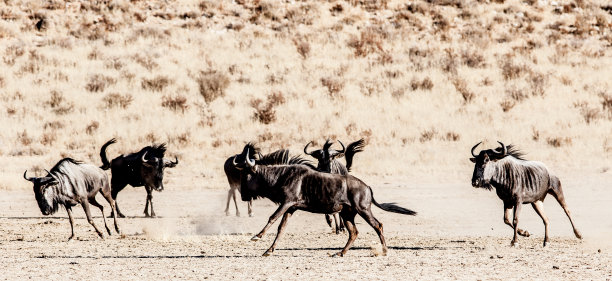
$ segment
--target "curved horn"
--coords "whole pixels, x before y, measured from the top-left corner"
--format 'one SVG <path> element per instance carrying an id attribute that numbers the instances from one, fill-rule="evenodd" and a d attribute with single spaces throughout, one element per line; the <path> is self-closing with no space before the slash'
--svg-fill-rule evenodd
<path id="1" fill-rule="evenodd" d="M 32 181 L 36 178 L 31 177 L 29 177 L 31 178 L 27 177 L 26 173 L 27 175 L 27 171 L 26 169 L 23 175 L 24 179 L 29 180 L 27 181 Z"/>
<path id="2" fill-rule="evenodd" d="M 308 155 L 311 155 L 312 151 L 311 153 L 307 152 L 308 145 L 309 146 L 312 142 L 312 141 L 308 143 L 304 148 L 304 153 Z"/>
<path id="3" fill-rule="evenodd" d="M 235 155 L 232 159 L 232 162 L 233 166 L 237 166 L 238 164 L 236 161 L 236 157 L 239 155 Z"/>
<path id="4" fill-rule="evenodd" d="M 346 149 L 342 142 L 339 140 L 338 141 L 342 147 L 342 150 L 336 150 L 339 154 L 344 153 L 345 153 Z"/>
<path id="5" fill-rule="evenodd" d="M 254 167 L 256 163 L 255 160 L 250 159 L 249 152 L 248 148 L 247 151 L 245 158 L 246 156 L 246 162 L 250 167 Z"/>
<path id="6" fill-rule="evenodd" d="M 502 142 L 498 141 L 498 142 L 501 146 L 502 147 L 502 151 L 500 153 L 501 156 L 505 156 L 507 153 L 507 149 L 506 147 Z"/>
<path id="7" fill-rule="evenodd" d="M 178 160 L 176 156 L 175 155 L 175 160 L 174 162 L 170 160 L 166 159 L 164 159 L 164 165 L 167 167 L 174 167 L 178 164 Z"/>
<path id="8" fill-rule="evenodd" d="M 146 152 L 142 155 L 141 160 L 143 163 L 147 163 L 148 161 L 145 157 L 147 153 L 147 151 L 144 151 Z"/>
<path id="9" fill-rule="evenodd" d="M 482 142 L 482 141 L 476 144 L 476 145 L 472 147 L 471 152 L 471 154 L 475 157 L 476 157 L 478 156 L 474 154 L 474 152 L 475 148 L 481 144 Z"/>

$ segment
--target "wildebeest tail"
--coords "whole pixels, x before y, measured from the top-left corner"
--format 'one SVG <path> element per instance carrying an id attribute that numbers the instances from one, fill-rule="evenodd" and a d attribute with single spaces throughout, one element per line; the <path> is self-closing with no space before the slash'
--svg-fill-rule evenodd
<path id="1" fill-rule="evenodd" d="M 353 142 L 348 145 L 345 153 L 346 165 L 347 170 L 350 172 L 353 160 L 353 156 L 358 152 L 362 152 L 365 145 L 364 139 L 360 139 L 360 140 Z"/>
<path id="2" fill-rule="evenodd" d="M 404 208 L 400 206 L 396 205 L 396 203 L 381 203 L 379 204 L 374 198 L 372 190 L 370 189 L 372 196 L 372 201 L 374 205 L 381 209 L 385 211 L 391 212 L 408 215 L 412 215 L 413 216 L 417 214 L 417 212 Z"/>
<path id="3" fill-rule="evenodd" d="M 105 143 L 101 148 L 100 153 L 100 155 L 103 165 L 99 167 L 104 170 L 108 170 L 110 167 L 110 163 L 107 158 L 106 153 L 106 148 L 110 145 L 116 142 L 116 139 L 114 138 Z"/>

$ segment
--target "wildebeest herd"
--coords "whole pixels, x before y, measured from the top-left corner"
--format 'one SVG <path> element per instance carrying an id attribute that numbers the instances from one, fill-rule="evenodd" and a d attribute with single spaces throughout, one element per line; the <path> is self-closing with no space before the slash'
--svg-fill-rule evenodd
<path id="1" fill-rule="evenodd" d="M 276 244 L 283 233 L 288 220 L 297 209 L 313 213 L 323 214 L 331 228 L 333 218 L 336 234 L 347 229 L 349 237 L 345 247 L 334 256 L 343 256 L 351 246 L 358 234 L 355 224 L 355 218 L 358 214 L 375 230 L 381 242 L 383 256 L 387 252 L 382 223 L 372 215 L 371 204 L 385 211 L 407 215 L 417 215 L 415 211 L 401 207 L 394 203 L 377 203 L 372 188 L 358 178 L 350 174 L 355 154 L 363 151 L 366 142 L 362 139 L 345 146 L 338 140 L 341 150 L 331 149 L 333 142 L 327 140 L 321 149 L 309 151 L 310 141 L 304 148 L 304 153 L 318 160 L 316 165 L 303 157 L 290 155 L 289 150 L 283 149 L 264 155 L 256 145 L 248 142 L 239 154 L 228 157 L 223 166 L 230 186 L 225 212 L 229 216 L 229 206 L 232 199 L 236 208 L 236 215 L 240 215 L 236 198 L 236 191 L 240 192 L 242 201 L 247 201 L 249 216 L 253 216 L 252 201 L 259 198 L 266 198 L 279 205 L 262 230 L 250 239 L 255 242 L 260 239 L 278 218 L 282 217 L 275 240 L 263 256 L 267 256 L 274 252 Z M 144 213 L 146 217 L 155 217 L 152 199 L 152 190 L 163 191 L 164 169 L 175 167 L 178 163 L 177 157 L 174 161 L 164 158 L 166 148 L 165 144 L 144 147 L 137 152 L 119 156 L 109 161 L 106 155 L 106 148 L 117 141 L 113 138 L 102 146 L 100 152 L 102 166 L 98 167 L 69 158 L 62 159 L 43 177 L 27 177 L 27 169 L 22 177 L 33 183 L 35 198 L 43 215 L 52 215 L 62 206 L 66 209 L 71 226 L 70 241 L 74 236 L 74 223 L 71 208 L 79 204 L 83 207 L 88 221 L 100 237 L 105 237 L 92 220 L 89 203 L 100 209 L 106 230 L 110 236 L 111 231 L 107 224 L 103 206 L 96 201 L 95 197 L 99 192 L 109 204 L 116 232 L 120 233 L 116 217 L 125 218 L 117 204 L 117 194 L 128 185 L 135 187 L 144 186 L 147 192 Z M 500 142 L 500 147 L 474 152 L 480 143 L 472 147 L 470 160 L 475 164 L 472 179 L 472 187 L 490 190 L 495 189 L 498 196 L 504 203 L 504 222 L 513 228 L 514 235 L 510 245 L 517 246 L 517 235 L 530 236 L 528 232 L 518 228 L 521 205 L 530 203 L 545 225 L 544 247 L 549 243 L 548 220 L 543 209 L 543 199 L 550 193 L 560 204 L 570 221 L 577 238 L 582 238 L 573 221 L 566 204 L 559 179 L 550 173 L 543 163 L 523 159 L 523 154 L 512 145 L 507 146 Z M 111 181 L 103 170 L 111 170 Z M 346 161 L 346 166 L 338 160 L 343 157 Z M 513 220 L 509 219 L 513 210 Z"/>

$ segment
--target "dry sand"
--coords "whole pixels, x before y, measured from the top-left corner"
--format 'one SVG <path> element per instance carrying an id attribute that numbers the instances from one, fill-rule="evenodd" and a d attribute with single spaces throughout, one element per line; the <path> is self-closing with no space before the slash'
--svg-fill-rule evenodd
<path id="1" fill-rule="evenodd" d="M 120 219 L 123 236 L 112 235 L 104 240 L 99 239 L 84 218 L 83 211 L 76 207 L 76 241 L 66 242 L 70 229 L 64 210 L 50 217 L 41 216 L 30 191 L 3 191 L 0 197 L 0 238 L 3 279 L 91 279 L 114 280 L 163 278 L 180 279 L 268 279 L 272 280 L 303 279 L 386 279 L 413 279 L 510 280 L 514 279 L 583 280 L 612 280 L 612 219 L 610 212 L 609 174 L 596 174 L 574 179 L 564 180 L 565 192 L 575 220 L 585 238 L 581 240 L 574 238 L 569 222 L 552 196 L 544 204 L 551 223 L 551 245 L 542 249 L 543 226 L 532 208 L 523 208 L 520 225 L 533 233 L 529 238 L 520 237 L 518 248 L 509 247 L 512 230 L 502 223 L 502 204 L 494 193 L 472 188 L 467 183 L 421 184 L 413 180 L 389 183 L 373 178 L 367 180 L 374 188 L 375 198 L 380 202 L 397 202 L 420 213 L 415 217 L 387 213 L 375 208 L 373 213 L 383 222 L 390 251 L 388 256 L 375 256 L 380 250 L 380 244 L 372 229 L 359 218 L 356 224 L 360 233 L 352 249 L 342 258 L 328 257 L 345 245 L 347 234 L 333 235 L 321 215 L 297 212 L 289 222 L 287 231 L 272 257 L 260 257 L 274 239 L 276 224 L 261 241 L 251 242 L 250 237 L 264 226 L 276 206 L 266 199 L 254 203 L 255 217 L 246 217 L 246 204 L 239 201 L 242 217 L 224 216 L 226 190 L 204 188 L 198 190 L 177 184 L 168 184 L 167 190 L 154 194 L 155 209 L 160 218 L 144 218 L 142 212 L 145 196 L 144 189 L 129 188 L 120 194 L 119 201 L 128 218 Z M 103 226 L 98 210 L 94 210 L 96 224 Z"/>

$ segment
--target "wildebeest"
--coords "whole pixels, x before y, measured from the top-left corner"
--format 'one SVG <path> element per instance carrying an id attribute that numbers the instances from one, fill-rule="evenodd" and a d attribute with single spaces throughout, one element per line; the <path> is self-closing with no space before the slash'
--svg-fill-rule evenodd
<path id="1" fill-rule="evenodd" d="M 27 169 L 24 173 L 23 177 L 27 180 L 33 183 L 34 194 L 39 207 L 43 215 L 50 215 L 56 212 L 60 205 L 65 207 L 68 215 L 71 227 L 71 235 L 68 240 L 74 239 L 74 222 L 71 209 L 75 205 L 79 204 L 83 207 L 88 221 L 94 228 L 100 237 L 104 238 L 102 233 L 96 226 L 92 218 L 89 206 L 89 202 L 101 210 L 105 228 L 110 236 L 111 232 L 106 222 L 103 210 L 103 206 L 96 201 L 95 196 L 99 191 L 111 206 L 111 210 L 115 210 L 115 203 L 111 195 L 111 191 L 106 173 L 99 168 L 93 165 L 81 163 L 70 158 L 64 158 L 57 163 L 44 177 L 27 177 Z M 120 233 L 116 217 L 113 211 L 113 217 L 115 229 L 119 235 Z"/>
<path id="2" fill-rule="evenodd" d="M 249 150 L 249 157 L 254 160 L 260 165 L 291 164 L 295 164 L 306 165 L 314 169 L 314 166 L 308 161 L 299 157 L 290 157 L 288 150 L 283 149 L 264 155 L 260 154 L 260 149 L 252 143 L 248 143 L 245 147 L 244 151 Z M 236 210 L 236 215 L 240 217 L 240 214 L 236 200 L 236 191 L 240 191 L 240 171 L 233 166 L 232 162 L 235 157 L 241 157 L 242 154 L 238 154 L 227 158 L 224 164 L 224 170 L 228 180 L 230 187 L 228 194 L 225 211 L 226 215 L 229 215 L 229 210 L 230 200 L 233 198 Z M 247 201 L 248 209 L 248 215 L 253 217 L 252 204 L 252 200 Z"/>
<path id="3" fill-rule="evenodd" d="M 511 145 L 506 146 L 499 141 L 500 147 L 494 150 L 490 149 L 480 151 L 478 155 L 473 152 L 481 142 L 472 147 L 471 152 L 474 158 L 469 158 L 475 165 L 472 180 L 472 186 L 490 190 L 495 187 L 498 197 L 504 202 L 504 223 L 514 228 L 514 235 L 510 245 L 515 246 L 517 243 L 517 235 L 529 236 L 528 232 L 518 228 L 519 216 L 522 204 L 530 203 L 538 215 L 542 218 L 545 228 L 544 247 L 549 243 L 548 220 L 543 209 L 543 202 L 547 194 L 551 194 L 558 202 L 564 210 L 571 223 L 575 236 L 581 240 L 582 236 L 575 226 L 565 201 L 560 181 L 557 177 L 551 174 L 543 163 L 535 161 L 529 161 L 522 158 L 523 154 Z M 509 218 L 511 209 L 514 209 L 514 217 L 511 224 Z"/>
<path id="4" fill-rule="evenodd" d="M 110 167 L 112 176 L 111 181 L 111 194 L 115 202 L 118 194 L 128 184 L 134 187 L 144 186 L 146 190 L 147 195 L 144 213 L 146 217 L 155 217 L 156 215 L 153 208 L 152 197 L 152 190 L 161 191 L 164 189 L 163 183 L 164 169 L 174 167 L 178 164 L 178 160 L 175 156 L 175 161 L 173 162 L 164 158 L 166 148 L 165 144 L 144 147 L 138 152 L 125 155 L 121 155 L 115 158 L 109 163 L 106 153 L 106 148 L 117 141 L 113 138 L 107 142 L 101 147 L 100 155 L 103 165 L 99 167 L 107 171 Z M 119 217 L 125 217 L 116 202 L 116 210 Z M 150 204 L 150 214 L 147 210 Z"/>
<path id="5" fill-rule="evenodd" d="M 308 147 L 313 142 L 309 142 L 304 148 L 304 153 L 313 157 L 318 160 L 317 170 L 328 173 L 345 175 L 349 173 L 352 166 L 353 158 L 356 153 L 363 151 L 365 144 L 364 140 L 362 139 L 351 143 L 345 148 L 342 142 L 338 141 L 342 147 L 342 150 L 330 150 L 332 143 L 328 138 L 321 149 L 308 152 Z M 335 224 L 335 228 L 337 235 L 340 231 L 344 231 L 344 224 L 338 214 L 333 214 Z M 346 160 L 346 166 L 336 159 L 341 157 L 344 156 Z M 331 219 L 329 214 L 326 214 L 326 219 L 331 228 Z"/>
<path id="6" fill-rule="evenodd" d="M 372 189 L 357 178 L 350 175 L 340 175 L 320 172 L 303 165 L 257 165 L 254 159 L 250 159 L 248 148 L 242 155 L 243 161 L 239 162 L 233 161 L 234 166 L 241 170 L 241 194 L 242 200 L 247 201 L 255 198 L 264 197 L 280 205 L 277 210 L 273 213 L 265 227 L 251 239 L 255 241 L 261 239 L 270 226 L 282 215 L 283 217 L 279 225 L 278 232 L 273 243 L 263 256 L 268 256 L 274 251 L 275 246 L 283 232 L 289 217 L 297 210 L 326 214 L 339 212 L 346 224 L 349 234 L 349 238 L 344 248 L 333 256 L 343 256 L 356 238 L 358 233 L 353 220 L 358 213 L 366 222 L 372 226 L 379 236 L 382 245 L 383 255 L 386 255 L 387 248 L 383 234 L 382 224 L 372 215 L 371 208 L 371 203 L 386 211 L 409 215 L 416 215 L 414 211 L 400 207 L 392 203 L 377 203 L 374 199 Z"/>

